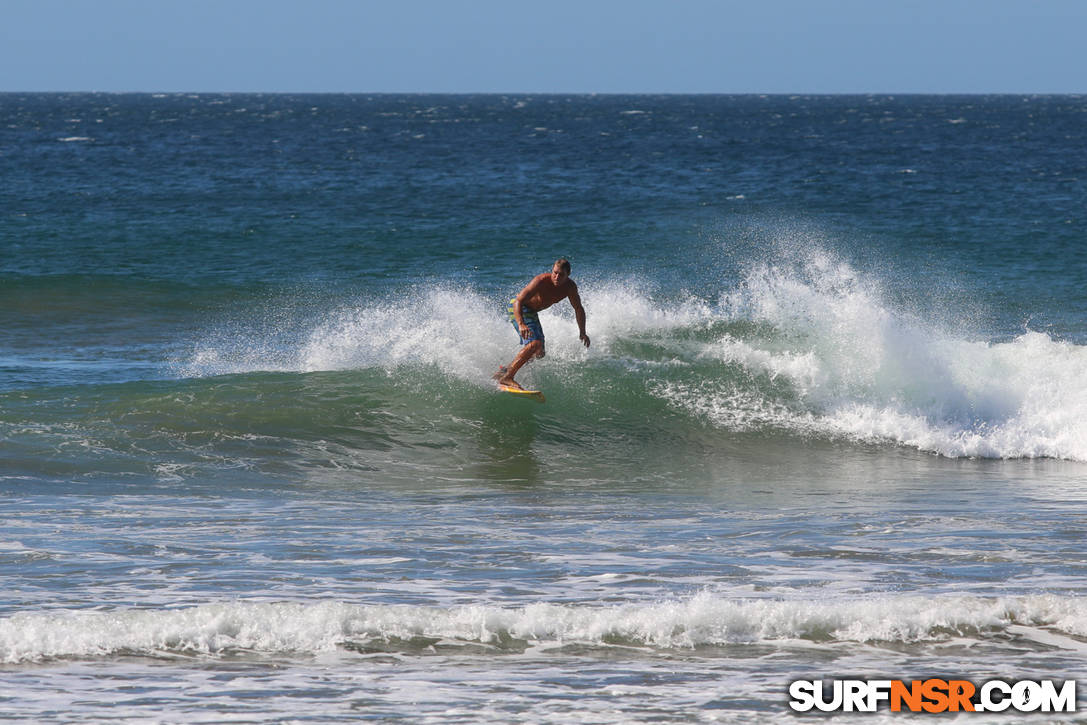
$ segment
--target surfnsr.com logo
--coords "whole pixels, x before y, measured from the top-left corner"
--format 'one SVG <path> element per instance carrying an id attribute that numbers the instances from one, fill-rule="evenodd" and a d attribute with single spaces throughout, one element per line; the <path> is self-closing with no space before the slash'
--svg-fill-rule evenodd
<path id="1" fill-rule="evenodd" d="M 855 680 L 847 679 L 794 681 L 789 685 L 790 707 L 796 712 L 812 711 L 875 712 L 882 707 L 888 707 L 893 712 L 933 713 L 954 712 L 1001 712 L 1009 710 L 1020 712 L 1076 712 L 1076 680 L 1023 680 L 1015 682 L 992 680 L 977 685 L 967 680 L 946 680 L 933 678 L 925 680 Z"/>

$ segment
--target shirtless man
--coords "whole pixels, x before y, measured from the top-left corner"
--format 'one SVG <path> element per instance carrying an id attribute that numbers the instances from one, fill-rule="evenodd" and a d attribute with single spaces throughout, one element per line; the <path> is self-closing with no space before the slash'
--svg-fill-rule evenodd
<path id="1" fill-rule="evenodd" d="M 565 259 L 559 259 L 554 264 L 551 272 L 538 275 L 510 302 L 508 309 L 509 319 L 518 331 L 523 347 L 508 367 L 502 366 L 494 376 L 500 385 L 523 389 L 514 379 L 517 372 L 533 357 L 540 358 L 545 356 L 544 336 L 537 313 L 568 297 L 574 311 L 579 330 L 579 338 L 588 349 L 591 341 L 585 330 L 586 315 L 579 296 L 577 286 L 570 276 L 570 262 Z"/>

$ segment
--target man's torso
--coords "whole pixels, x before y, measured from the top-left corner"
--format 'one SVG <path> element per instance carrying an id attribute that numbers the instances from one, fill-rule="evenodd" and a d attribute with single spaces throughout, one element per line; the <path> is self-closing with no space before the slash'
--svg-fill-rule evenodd
<path id="1" fill-rule="evenodd" d="M 532 293 L 522 302 L 537 312 L 547 308 L 569 296 L 570 292 L 574 287 L 573 281 L 568 279 L 558 286 L 554 285 L 549 274 L 545 273 L 537 276 L 529 286 L 533 288 Z"/>

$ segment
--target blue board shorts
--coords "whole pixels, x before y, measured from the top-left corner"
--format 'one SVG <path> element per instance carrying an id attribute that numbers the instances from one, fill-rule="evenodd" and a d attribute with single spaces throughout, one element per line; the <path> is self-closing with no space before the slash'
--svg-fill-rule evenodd
<path id="1" fill-rule="evenodd" d="M 522 304 L 521 308 L 522 318 L 529 331 L 528 337 L 521 337 L 514 307 L 515 298 L 509 301 L 507 312 L 509 320 L 517 331 L 522 345 L 524 345 L 535 340 L 544 341 L 544 334 L 537 313 L 526 305 Z"/>

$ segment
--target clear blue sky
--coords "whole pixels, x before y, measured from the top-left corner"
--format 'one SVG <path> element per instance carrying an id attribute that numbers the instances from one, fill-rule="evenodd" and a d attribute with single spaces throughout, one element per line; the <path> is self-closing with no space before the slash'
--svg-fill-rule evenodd
<path id="1" fill-rule="evenodd" d="M 1040 93 L 1087 92 L 1087 0 L 557 0 L 530 2 L 505 0 L 1 0 L 0 5 L 0 91 L 530 92 L 809 93 L 893 92 Z"/>

